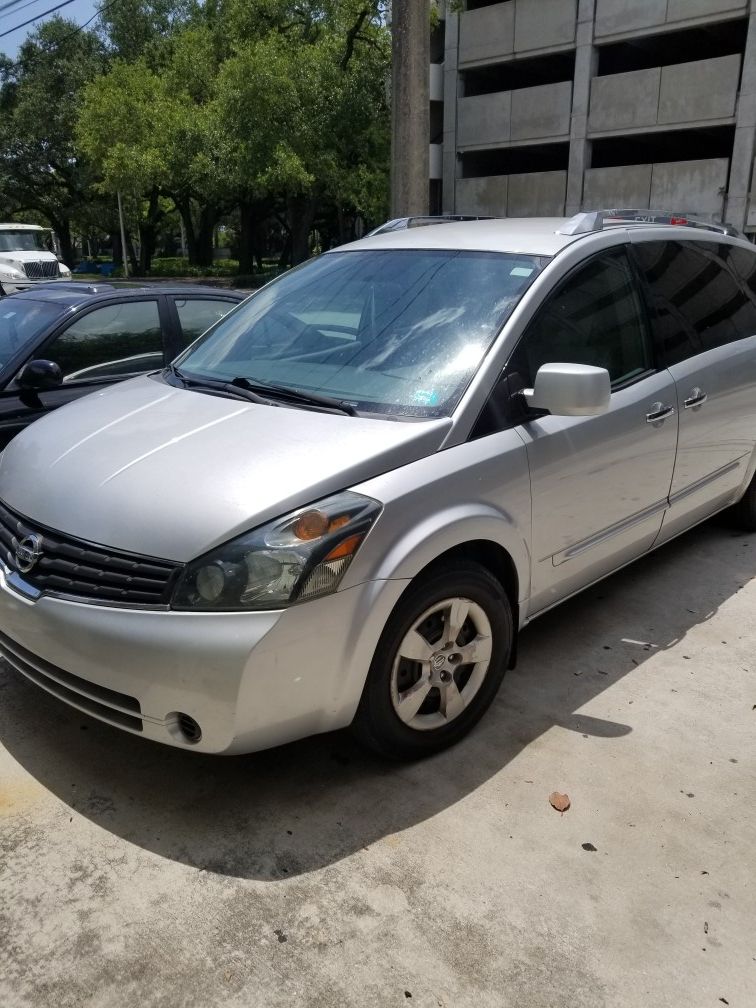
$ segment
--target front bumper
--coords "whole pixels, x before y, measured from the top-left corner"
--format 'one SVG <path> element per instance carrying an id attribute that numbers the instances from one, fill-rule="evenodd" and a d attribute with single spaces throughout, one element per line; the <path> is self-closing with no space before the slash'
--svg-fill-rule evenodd
<path id="1" fill-rule="evenodd" d="M 38 279 L 27 279 L 15 281 L 0 279 L 0 294 L 9 295 L 15 293 L 29 290 L 37 286 L 58 282 L 64 279 L 62 276 Z"/>
<path id="2" fill-rule="evenodd" d="M 209 753 L 251 752 L 348 725 L 352 720 L 378 639 L 390 612 L 406 585 L 406 581 L 373 581 L 284 611 L 243 613 L 189 613 L 127 609 L 75 603 L 42 595 L 36 602 L 16 592 L 0 568 L 0 654 L 22 674 L 63 701 L 103 721 L 153 740 Z M 177 714 L 188 714 L 201 728 L 201 739 L 193 744 L 181 734 Z"/>

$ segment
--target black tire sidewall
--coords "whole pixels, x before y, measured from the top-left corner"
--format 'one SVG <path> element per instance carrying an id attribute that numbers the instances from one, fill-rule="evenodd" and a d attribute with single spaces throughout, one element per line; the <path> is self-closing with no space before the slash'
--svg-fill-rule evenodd
<path id="1" fill-rule="evenodd" d="M 372 748 L 387 756 L 397 758 L 418 758 L 441 750 L 461 739 L 479 720 L 493 701 L 506 670 L 513 640 L 513 623 L 511 606 L 499 582 L 482 566 L 472 563 L 446 565 L 410 587 L 395 608 L 383 631 L 372 662 L 354 724 L 357 734 Z M 425 610 L 440 601 L 453 597 L 467 598 L 481 606 L 490 622 L 492 633 L 492 656 L 486 676 L 478 691 L 463 712 L 449 724 L 436 729 L 422 730 L 412 729 L 400 720 L 391 702 L 391 678 L 397 650 L 403 639 Z"/>

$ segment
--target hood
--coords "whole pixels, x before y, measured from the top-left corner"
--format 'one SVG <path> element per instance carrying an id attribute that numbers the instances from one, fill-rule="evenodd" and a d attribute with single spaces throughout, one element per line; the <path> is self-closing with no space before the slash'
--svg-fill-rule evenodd
<path id="1" fill-rule="evenodd" d="M 57 258 L 53 253 L 46 251 L 24 250 L 0 251 L 0 263 L 13 266 L 29 262 L 49 262 L 53 261 L 58 262 Z"/>
<path id="2" fill-rule="evenodd" d="M 0 463 L 0 500 L 33 522 L 99 545 L 183 563 L 244 531 L 291 510 L 433 453 L 440 446 L 451 421 L 399 422 L 256 404 L 175 388 L 144 376 L 91 394 L 52 413 L 26 428 L 7 446 Z"/>

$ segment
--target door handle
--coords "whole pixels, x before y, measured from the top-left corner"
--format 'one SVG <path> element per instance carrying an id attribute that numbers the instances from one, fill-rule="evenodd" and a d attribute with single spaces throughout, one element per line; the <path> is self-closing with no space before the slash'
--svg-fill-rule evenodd
<path id="1" fill-rule="evenodd" d="M 646 422 L 650 424 L 660 423 L 669 417 L 675 414 L 675 409 L 671 406 L 665 405 L 660 402 L 652 404 L 651 411 L 646 414 Z"/>
<path id="2" fill-rule="evenodd" d="M 695 387 L 691 392 L 690 396 L 684 400 L 684 409 L 692 409 L 703 405 L 707 400 L 708 396 L 699 387 Z"/>

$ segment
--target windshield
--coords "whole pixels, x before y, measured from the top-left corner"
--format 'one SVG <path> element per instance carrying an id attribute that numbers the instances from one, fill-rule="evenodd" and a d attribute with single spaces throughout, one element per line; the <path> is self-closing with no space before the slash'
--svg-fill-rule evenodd
<path id="1" fill-rule="evenodd" d="M 298 268 L 261 290 L 215 326 L 176 362 L 185 375 L 225 380 L 240 378 L 331 396 L 365 411 L 424 417 L 449 415 L 507 317 L 547 260 L 541 257 L 503 253 L 415 249 L 331 252 Z"/>
<path id="2" fill-rule="evenodd" d="M 0 369 L 20 350 L 37 341 L 54 322 L 66 312 L 66 306 L 26 300 L 16 297 L 0 300 Z"/>
<path id="3" fill-rule="evenodd" d="M 52 241 L 50 232 L 20 229 L 16 230 L 0 229 L 0 252 L 27 251 L 36 251 L 45 252 L 52 251 Z"/>

